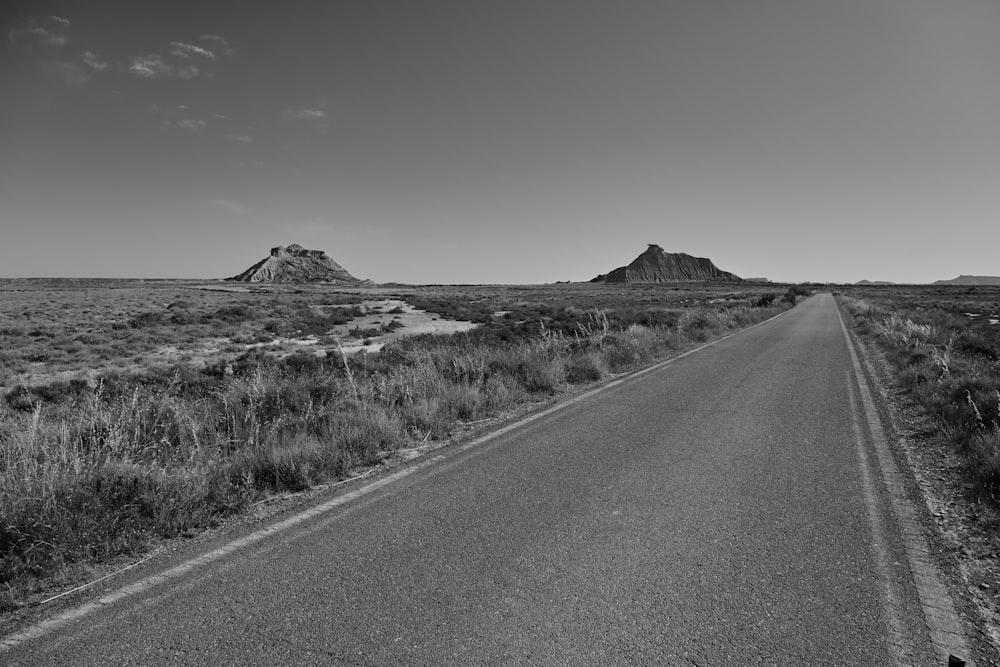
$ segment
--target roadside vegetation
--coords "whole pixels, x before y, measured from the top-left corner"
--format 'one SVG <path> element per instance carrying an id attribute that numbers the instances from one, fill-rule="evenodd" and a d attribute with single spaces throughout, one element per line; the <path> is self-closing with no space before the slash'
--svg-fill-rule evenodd
<path id="1" fill-rule="evenodd" d="M 765 287 L 578 286 L 521 288 L 428 288 L 399 290 L 394 296 L 444 317 L 472 319 L 481 325 L 463 334 L 394 337 L 378 353 L 349 355 L 328 333 L 360 314 L 366 294 L 323 288 L 231 294 L 164 286 L 97 290 L 81 287 L 4 293 L 0 395 L 0 610 L 14 610 L 53 580 L 87 564 L 143 550 L 154 539 L 194 534 L 272 494 L 302 490 L 384 461 L 398 451 L 448 440 L 471 424 L 501 417 L 538 402 L 771 317 L 795 302 Z M 311 347 L 283 348 L 256 345 L 280 337 L 310 337 Z M 389 325 L 380 330 L 355 329 L 347 335 L 359 337 L 382 335 L 403 325 Z M 983 423 L 997 418 L 984 401 Z M 181 351 L 171 356 L 157 355 L 164 346 Z"/>
<path id="2" fill-rule="evenodd" d="M 927 287 L 852 288 L 841 297 L 841 302 L 854 320 L 856 332 L 882 349 L 902 388 L 932 419 L 936 436 L 960 452 L 969 478 L 981 495 L 1000 502 L 1000 290 L 994 287 Z"/>

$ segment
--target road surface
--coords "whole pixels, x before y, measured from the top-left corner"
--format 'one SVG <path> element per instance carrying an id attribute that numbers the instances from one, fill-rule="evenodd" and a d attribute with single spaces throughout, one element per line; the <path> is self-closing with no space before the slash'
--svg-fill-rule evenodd
<path id="1" fill-rule="evenodd" d="M 592 395 L 468 449 L 453 447 L 376 487 L 357 492 L 285 527 L 190 564 L 196 553 L 178 554 L 160 569 L 183 564 L 167 576 L 150 581 L 151 571 L 133 573 L 98 594 L 111 597 L 14 638 L 0 652 L 0 663 L 18 665 L 619 665 L 851 665 L 938 664 L 907 554 L 877 464 L 846 339 L 832 297 L 819 294 L 783 316 Z"/>

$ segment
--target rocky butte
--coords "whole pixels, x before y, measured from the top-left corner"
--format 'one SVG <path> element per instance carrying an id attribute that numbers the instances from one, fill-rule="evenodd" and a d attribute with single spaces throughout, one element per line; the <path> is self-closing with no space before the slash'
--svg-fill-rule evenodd
<path id="1" fill-rule="evenodd" d="M 239 275 L 226 279 L 231 281 L 250 282 L 315 283 L 319 282 L 359 284 L 372 284 L 371 280 L 361 280 L 352 275 L 323 251 L 306 249 L 297 244 L 272 248 L 269 256 L 255 264 Z"/>
<path id="2" fill-rule="evenodd" d="M 743 281 L 740 277 L 720 269 L 709 259 L 696 257 L 683 253 L 667 253 L 659 245 L 649 244 L 648 248 L 627 266 L 617 268 L 609 273 L 597 276 L 589 282 L 618 283 L 653 283 L 676 282 L 728 281 Z"/>

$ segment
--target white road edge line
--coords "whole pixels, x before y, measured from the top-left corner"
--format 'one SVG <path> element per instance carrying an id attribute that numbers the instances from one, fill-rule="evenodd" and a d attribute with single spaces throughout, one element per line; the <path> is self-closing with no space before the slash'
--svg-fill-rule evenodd
<path id="1" fill-rule="evenodd" d="M 377 480 L 365 486 L 337 497 L 231 542 L 219 548 L 184 562 L 174 567 L 112 592 L 94 601 L 36 624 L 18 633 L 3 639 L 0 643 L 0 653 L 47 634 L 105 607 L 187 574 L 196 569 L 293 527 L 388 485 L 421 469 L 444 459 L 444 455 L 438 455 Z"/>
<path id="2" fill-rule="evenodd" d="M 948 590 L 932 557 L 917 511 L 907 496 L 901 475 L 888 445 L 881 422 L 851 338 L 838 305 L 837 313 L 846 341 L 867 423 L 882 476 L 902 538 L 932 644 L 943 665 L 949 664 L 949 655 L 965 659 L 967 667 L 974 667 L 962 624 Z"/>
<path id="3" fill-rule="evenodd" d="M 219 548 L 184 562 L 172 568 L 111 592 L 98 599 L 30 626 L 21 631 L 0 640 L 0 654 L 29 641 L 42 637 L 111 605 L 183 576 L 201 567 L 339 507 L 447 458 L 443 453 L 414 464 L 370 483 L 231 542 Z M 576 404 L 590 397 L 631 380 L 662 369 L 687 356 L 694 354 L 730 338 L 766 324 L 789 311 L 783 311 L 775 316 L 726 335 L 643 369 L 615 379 L 600 386 L 521 419 L 462 445 L 452 451 L 463 452 L 482 445 L 535 421 Z"/>

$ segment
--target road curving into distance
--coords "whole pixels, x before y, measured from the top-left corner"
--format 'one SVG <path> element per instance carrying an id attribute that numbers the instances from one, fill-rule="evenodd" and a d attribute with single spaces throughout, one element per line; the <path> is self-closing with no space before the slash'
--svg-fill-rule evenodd
<path id="1" fill-rule="evenodd" d="M 6 639 L 0 647 L 0 663 L 12 665 L 562 665 L 947 664 L 947 652 L 964 649 L 960 635 L 945 647 L 927 605 L 926 581 L 911 568 L 912 527 L 901 529 L 884 479 L 848 345 L 832 296 L 819 294 L 773 320 L 571 402 L 559 409 L 471 446 L 450 448 L 374 484 L 349 489 L 269 529 L 178 555 L 155 571 L 135 572 L 80 605 Z"/>

